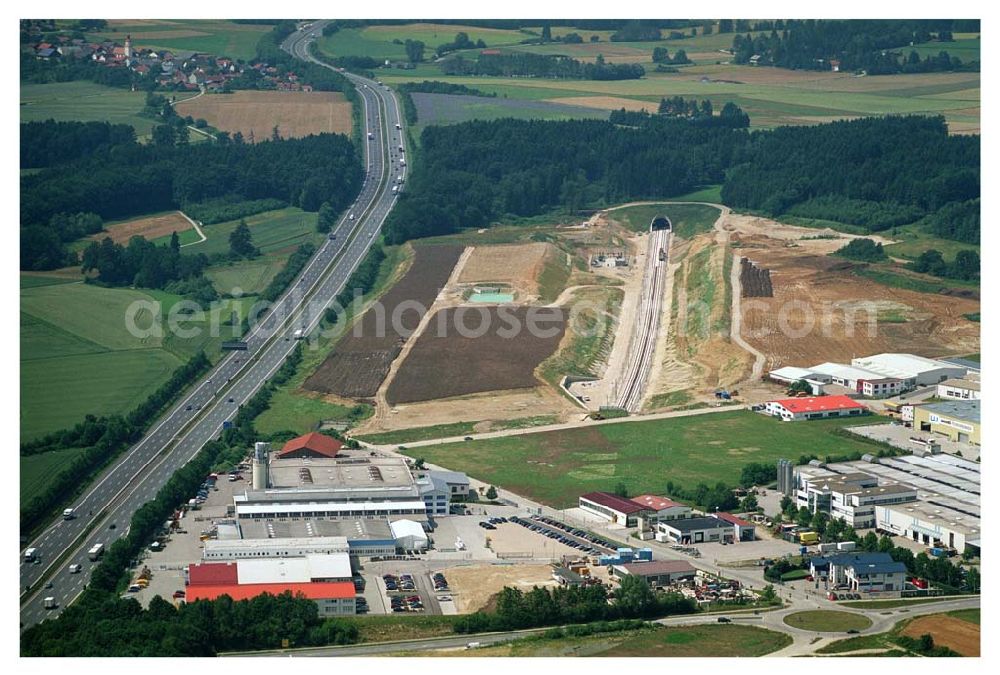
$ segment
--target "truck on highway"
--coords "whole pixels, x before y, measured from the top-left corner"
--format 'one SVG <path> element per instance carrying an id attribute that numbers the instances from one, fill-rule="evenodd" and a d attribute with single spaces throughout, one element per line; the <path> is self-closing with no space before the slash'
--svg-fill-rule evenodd
<path id="1" fill-rule="evenodd" d="M 32 547 L 25 550 L 24 555 L 24 562 L 29 563 L 33 563 L 38 559 L 37 552 L 37 548 Z"/>
<path id="2" fill-rule="evenodd" d="M 477 642 L 471 642 L 467 643 L 466 648 L 467 649 L 473 649 L 481 646 L 481 642 L 475 641 Z"/>
<path id="3" fill-rule="evenodd" d="M 401 125 L 398 123 L 396 123 L 395 126 L 396 130 L 401 130 Z"/>
<path id="4" fill-rule="evenodd" d="M 63 519 L 67 521 L 72 520 L 75 516 L 75 512 L 73 508 L 68 508 L 63 510 Z"/>
<path id="5" fill-rule="evenodd" d="M 393 186 L 392 191 L 394 194 L 398 193 L 398 186 Z"/>
<path id="6" fill-rule="evenodd" d="M 78 573 L 82 570 L 82 566 L 79 564 L 72 564 L 69 566 L 69 570 L 70 574 L 74 574 Z"/>
<path id="7" fill-rule="evenodd" d="M 374 139 L 374 137 L 373 132 L 368 132 L 367 136 L 370 141 Z"/>
<path id="8" fill-rule="evenodd" d="M 299 328 L 301 329 L 296 329 L 293 333 L 293 339 L 298 340 L 304 339 L 305 335 L 304 333 L 304 329 Z"/>
<path id="9" fill-rule="evenodd" d="M 98 560 L 104 552 L 104 547 L 103 543 L 98 543 L 91 547 L 88 552 L 88 556 L 89 560 L 94 561 Z"/>
<path id="10" fill-rule="evenodd" d="M 44 598 L 43 605 L 46 610 L 52 610 L 57 608 L 58 606 L 55 598 L 51 596 Z"/>

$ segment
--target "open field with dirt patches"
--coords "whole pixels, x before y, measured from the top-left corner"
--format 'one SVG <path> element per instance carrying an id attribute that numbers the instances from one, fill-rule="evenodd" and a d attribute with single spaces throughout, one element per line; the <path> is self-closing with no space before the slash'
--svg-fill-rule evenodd
<path id="1" fill-rule="evenodd" d="M 151 241 L 161 237 L 169 236 L 174 232 L 180 233 L 192 228 L 191 222 L 177 211 L 120 222 L 105 225 L 104 231 L 90 236 L 89 240 L 101 240 L 109 236 L 115 243 L 126 244 L 134 236 L 139 236 Z"/>
<path id="2" fill-rule="evenodd" d="M 564 312 L 561 308 L 485 306 L 442 309 L 433 316 L 387 389 L 386 398 L 392 404 L 446 398 L 481 392 L 508 390 L 535 386 L 539 382 L 534 373 L 535 368 L 556 349 L 566 328 Z M 532 330 L 527 327 L 532 324 L 538 329 Z"/>
<path id="3" fill-rule="evenodd" d="M 903 629 L 902 634 L 916 639 L 925 634 L 933 635 L 935 645 L 948 647 L 966 657 L 976 657 L 980 656 L 981 643 L 980 626 L 953 616 L 945 615 L 930 615 L 916 618 Z"/>
<path id="4" fill-rule="evenodd" d="M 505 118 L 561 120 L 566 119 L 592 118 L 605 119 L 609 114 L 598 106 L 586 105 L 567 98 L 561 101 L 551 101 L 497 98 L 471 95 L 439 94 L 417 92 L 411 94 L 417 113 L 417 124 L 415 131 L 418 135 L 424 126 L 435 124 L 454 124 L 474 119 L 485 120 Z"/>
<path id="5" fill-rule="evenodd" d="M 964 318 L 963 314 L 978 312 L 981 305 L 975 297 L 962 297 L 897 288 L 875 282 L 858 273 L 868 267 L 823 254 L 841 247 L 845 240 L 826 239 L 812 240 L 782 238 L 780 232 L 798 229 L 768 223 L 768 236 L 753 228 L 750 217 L 737 217 L 728 221 L 734 228 L 734 251 L 769 269 L 775 297 L 746 299 L 742 304 L 742 337 L 767 356 L 767 369 L 788 365 L 804 366 L 825 361 L 848 362 L 856 355 L 885 352 L 911 352 L 933 357 L 979 350 L 979 325 Z"/>
<path id="6" fill-rule="evenodd" d="M 547 256 L 562 255 L 549 243 L 531 243 L 510 245 L 475 247 L 462 269 L 458 281 L 462 284 L 502 284 L 510 286 L 519 294 L 518 301 L 524 300 L 523 296 L 534 296 L 538 295 L 539 279 Z"/>
<path id="7" fill-rule="evenodd" d="M 549 103 L 564 105 L 580 106 L 608 111 L 623 109 L 630 111 L 643 111 L 653 113 L 657 111 L 658 103 L 627 98 L 608 96 L 582 96 L 580 97 L 570 97 L 546 99 Z"/>
<path id="8" fill-rule="evenodd" d="M 807 424 L 784 424 L 773 418 L 746 411 L 726 411 L 690 416 L 602 425 L 415 448 L 405 453 L 505 488 L 555 508 L 575 507 L 579 494 L 597 490 L 612 491 L 618 483 L 625 483 L 630 494 L 662 494 L 668 480 L 692 490 L 701 481 L 711 486 L 720 480 L 734 486 L 739 480 L 741 467 L 748 462 L 773 462 L 780 458 L 821 452 L 833 455 L 870 452 L 876 447 L 859 439 L 833 434 L 837 428 L 871 421 L 867 419 L 835 419 L 811 421 Z"/>
<path id="9" fill-rule="evenodd" d="M 558 585 L 551 577 L 552 567 L 547 564 L 516 564 L 512 565 L 477 565 L 448 568 L 445 572 L 459 613 L 470 613 L 485 607 L 492 597 L 508 586 L 517 588 L 524 592 L 530 591 L 533 586 L 552 587 Z"/>
<path id="10" fill-rule="evenodd" d="M 338 343 L 331 354 L 305 382 L 304 389 L 351 398 L 364 398 L 374 396 L 388 373 L 392 362 L 401 350 L 403 343 L 417 327 L 425 311 L 429 308 L 449 277 L 464 248 L 460 246 L 418 246 L 413 264 L 402 279 L 390 290 L 378 300 L 378 308 L 370 308 Z"/>
<path id="11" fill-rule="evenodd" d="M 307 92 L 251 91 L 242 90 L 227 94 L 208 94 L 191 101 L 178 104 L 176 108 L 180 115 L 204 119 L 214 128 L 234 134 L 238 132 L 248 139 L 252 136 L 258 141 L 270 138 L 275 125 L 281 138 L 300 138 L 311 134 L 328 133 L 350 134 L 352 125 L 351 105 L 340 92 Z"/>

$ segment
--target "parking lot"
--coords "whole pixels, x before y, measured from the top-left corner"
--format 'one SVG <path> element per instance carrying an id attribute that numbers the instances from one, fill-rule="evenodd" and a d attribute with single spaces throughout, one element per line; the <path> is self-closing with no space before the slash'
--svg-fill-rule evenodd
<path id="1" fill-rule="evenodd" d="M 854 427 L 847 427 L 849 431 L 878 441 L 887 442 L 896 447 L 911 451 L 924 446 L 913 442 L 910 438 L 930 439 L 939 443 L 943 452 L 958 455 L 965 459 L 976 461 L 980 455 L 980 448 L 970 443 L 962 443 L 953 441 L 942 435 L 907 427 L 902 424 L 887 423 L 883 424 Z"/>
<path id="2" fill-rule="evenodd" d="M 145 607 L 156 594 L 170 601 L 175 591 L 184 589 L 184 571 L 189 564 L 199 562 L 202 554 L 201 532 L 212 529 L 214 521 L 227 518 L 227 509 L 231 506 L 234 492 L 244 489 L 244 481 L 229 482 L 225 475 L 221 475 L 214 489 L 208 490 L 205 502 L 196 510 L 186 511 L 180 521 L 180 529 L 172 531 L 164 546 L 159 551 L 144 549 L 138 569 L 132 571 L 133 578 L 143 566 L 147 566 L 152 573 L 148 586 L 137 593 L 127 593 Z"/>

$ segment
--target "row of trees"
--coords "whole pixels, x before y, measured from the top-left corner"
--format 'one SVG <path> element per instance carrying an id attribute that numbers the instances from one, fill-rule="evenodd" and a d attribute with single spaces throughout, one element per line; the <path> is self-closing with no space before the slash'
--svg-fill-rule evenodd
<path id="1" fill-rule="evenodd" d="M 441 62 L 442 72 L 447 75 L 475 75 L 517 77 L 533 77 L 602 80 L 615 80 L 640 79 L 646 72 L 640 64 L 614 64 L 606 63 L 601 55 L 597 56 L 594 63 L 584 63 L 568 57 L 519 52 L 480 54 L 477 60 L 466 59 L 459 55 Z"/>
<path id="2" fill-rule="evenodd" d="M 604 585 L 546 588 L 535 587 L 527 592 L 507 586 L 498 594 L 495 611 L 491 612 L 480 611 L 459 618 L 453 625 L 456 633 L 470 633 L 490 631 L 504 631 L 563 624 L 626 619 L 637 619 L 693 613 L 698 609 L 694 601 L 679 594 L 655 593 L 641 576 L 628 576 L 623 578 L 619 587 L 610 595 Z"/>
<path id="3" fill-rule="evenodd" d="M 114 286 L 136 286 L 155 289 L 163 289 L 171 282 L 200 276 L 209 263 L 208 258 L 202 254 L 181 256 L 178 234 L 174 232 L 168 245 L 158 246 L 142 237 L 132 237 L 126 246 L 116 243 L 108 236 L 97 242 L 92 242 L 82 253 L 82 272 L 97 271 L 96 280 L 101 283 Z"/>
<path id="4" fill-rule="evenodd" d="M 678 49 L 675 53 L 673 57 L 671 57 L 667 48 L 663 47 L 655 47 L 652 54 L 652 61 L 657 64 L 674 65 L 680 65 L 693 63 L 683 49 Z"/>
<path id="5" fill-rule="evenodd" d="M 839 222 L 862 226 L 871 232 L 876 232 L 916 221 L 924 215 L 923 209 L 916 205 L 866 199 L 853 198 L 835 194 L 825 194 L 790 206 L 785 213 L 808 218 L 829 218 L 835 213 Z"/>
<path id="6" fill-rule="evenodd" d="M 831 60 L 839 61 L 841 70 L 864 70 L 872 75 L 905 72 L 928 72 L 932 70 L 979 69 L 978 61 L 967 65 L 943 52 L 938 57 L 929 57 L 923 61 L 913 52 L 905 59 L 898 50 L 909 45 L 926 42 L 932 39 L 932 31 L 937 31 L 938 39 L 944 42 L 951 41 L 950 22 L 915 20 L 788 20 L 777 26 L 760 22 L 755 26 L 756 34 L 735 35 L 732 46 L 735 63 L 746 64 L 755 56 L 759 65 L 770 65 L 792 69 L 831 70 Z"/>

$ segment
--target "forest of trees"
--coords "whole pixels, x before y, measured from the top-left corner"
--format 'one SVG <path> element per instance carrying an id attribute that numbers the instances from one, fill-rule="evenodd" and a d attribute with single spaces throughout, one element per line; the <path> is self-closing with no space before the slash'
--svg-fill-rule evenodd
<path id="1" fill-rule="evenodd" d="M 84 157 L 100 148 L 118 145 L 131 145 L 135 143 L 136 136 L 134 128 L 126 124 L 113 124 L 106 122 L 56 122 L 50 119 L 45 121 L 22 123 L 20 130 L 20 168 L 44 168 Z"/>
<path id="2" fill-rule="evenodd" d="M 873 118 L 754 132 L 699 123 L 698 118 L 674 117 L 617 111 L 608 120 L 534 121 L 504 119 L 425 128 L 410 185 L 387 220 L 386 231 L 389 243 L 453 232 L 464 227 L 481 227 L 503 216 L 534 216 L 554 208 L 574 210 L 639 199 L 656 199 L 682 194 L 705 184 L 721 183 L 724 204 L 777 216 L 789 212 L 858 225 L 876 231 L 925 218 L 939 225 L 941 235 L 979 241 L 980 141 L 976 136 L 949 136 L 943 118 L 918 116 Z M 952 221 L 941 214 L 959 213 L 963 220 L 949 231 Z M 730 119 L 742 121 L 744 113 L 735 106 Z"/>
<path id="3" fill-rule="evenodd" d="M 325 201 L 338 210 L 343 209 L 360 189 L 363 171 L 353 144 L 342 135 L 322 134 L 299 139 L 271 140 L 251 145 L 238 141 L 169 146 L 153 144 L 137 145 L 130 139 L 115 145 L 102 145 L 82 157 L 21 179 L 22 269 L 46 269 L 66 262 L 64 244 L 75 238 L 61 233 L 51 222 L 58 214 L 92 213 L 105 220 L 134 216 L 222 198 L 244 200 L 274 199 L 313 212 Z M 71 129 L 60 135 L 70 137 Z"/>
<path id="4" fill-rule="evenodd" d="M 531 216 L 559 206 L 572 211 L 587 206 L 680 195 L 704 184 L 722 182 L 725 169 L 731 166 L 739 148 L 746 143 L 746 131 L 694 125 L 683 119 L 651 117 L 635 130 L 596 120 L 573 120 L 557 122 L 506 119 L 427 127 L 422 134 L 419 154 L 409 187 L 386 220 L 387 242 L 398 243 L 413 238 L 453 232 L 464 227 L 480 227 L 503 215 Z"/>
<path id="5" fill-rule="evenodd" d="M 801 204 L 797 213 L 865 226 L 873 230 L 885 229 L 899 223 L 890 215 L 893 209 L 915 220 L 922 214 L 934 213 L 951 204 L 978 200 L 980 192 L 980 152 L 978 136 L 949 136 L 943 117 L 887 116 L 804 127 L 786 127 L 752 133 L 722 185 L 722 200 L 730 207 L 762 211 L 770 215 L 782 214 Z M 964 208 L 969 220 L 978 221 L 978 209 Z"/>
<path id="6" fill-rule="evenodd" d="M 640 64 L 616 64 L 606 63 L 601 55 L 597 56 L 594 63 L 586 63 L 567 57 L 516 52 L 494 54 L 480 54 L 477 60 L 466 59 L 459 55 L 444 61 L 440 64 L 442 72 L 446 75 L 471 75 L 560 78 L 596 80 L 615 80 L 640 79 L 646 72 Z"/>
<path id="7" fill-rule="evenodd" d="M 755 35 L 735 35 L 732 46 L 735 63 L 746 64 L 755 56 L 759 57 L 758 63 L 792 69 L 831 70 L 831 60 L 838 60 L 841 71 L 866 71 L 869 75 L 966 69 L 979 71 L 979 61 L 964 64 L 956 57 L 950 57 L 944 49 L 937 55 L 921 59 L 917 53 L 907 48 L 912 44 L 924 43 L 936 39 L 944 45 L 952 40 L 951 31 L 956 22 L 945 20 L 787 20 L 779 26 L 759 22 L 753 27 L 760 32 Z M 979 31 L 978 21 L 973 24 L 960 27 Z"/>

